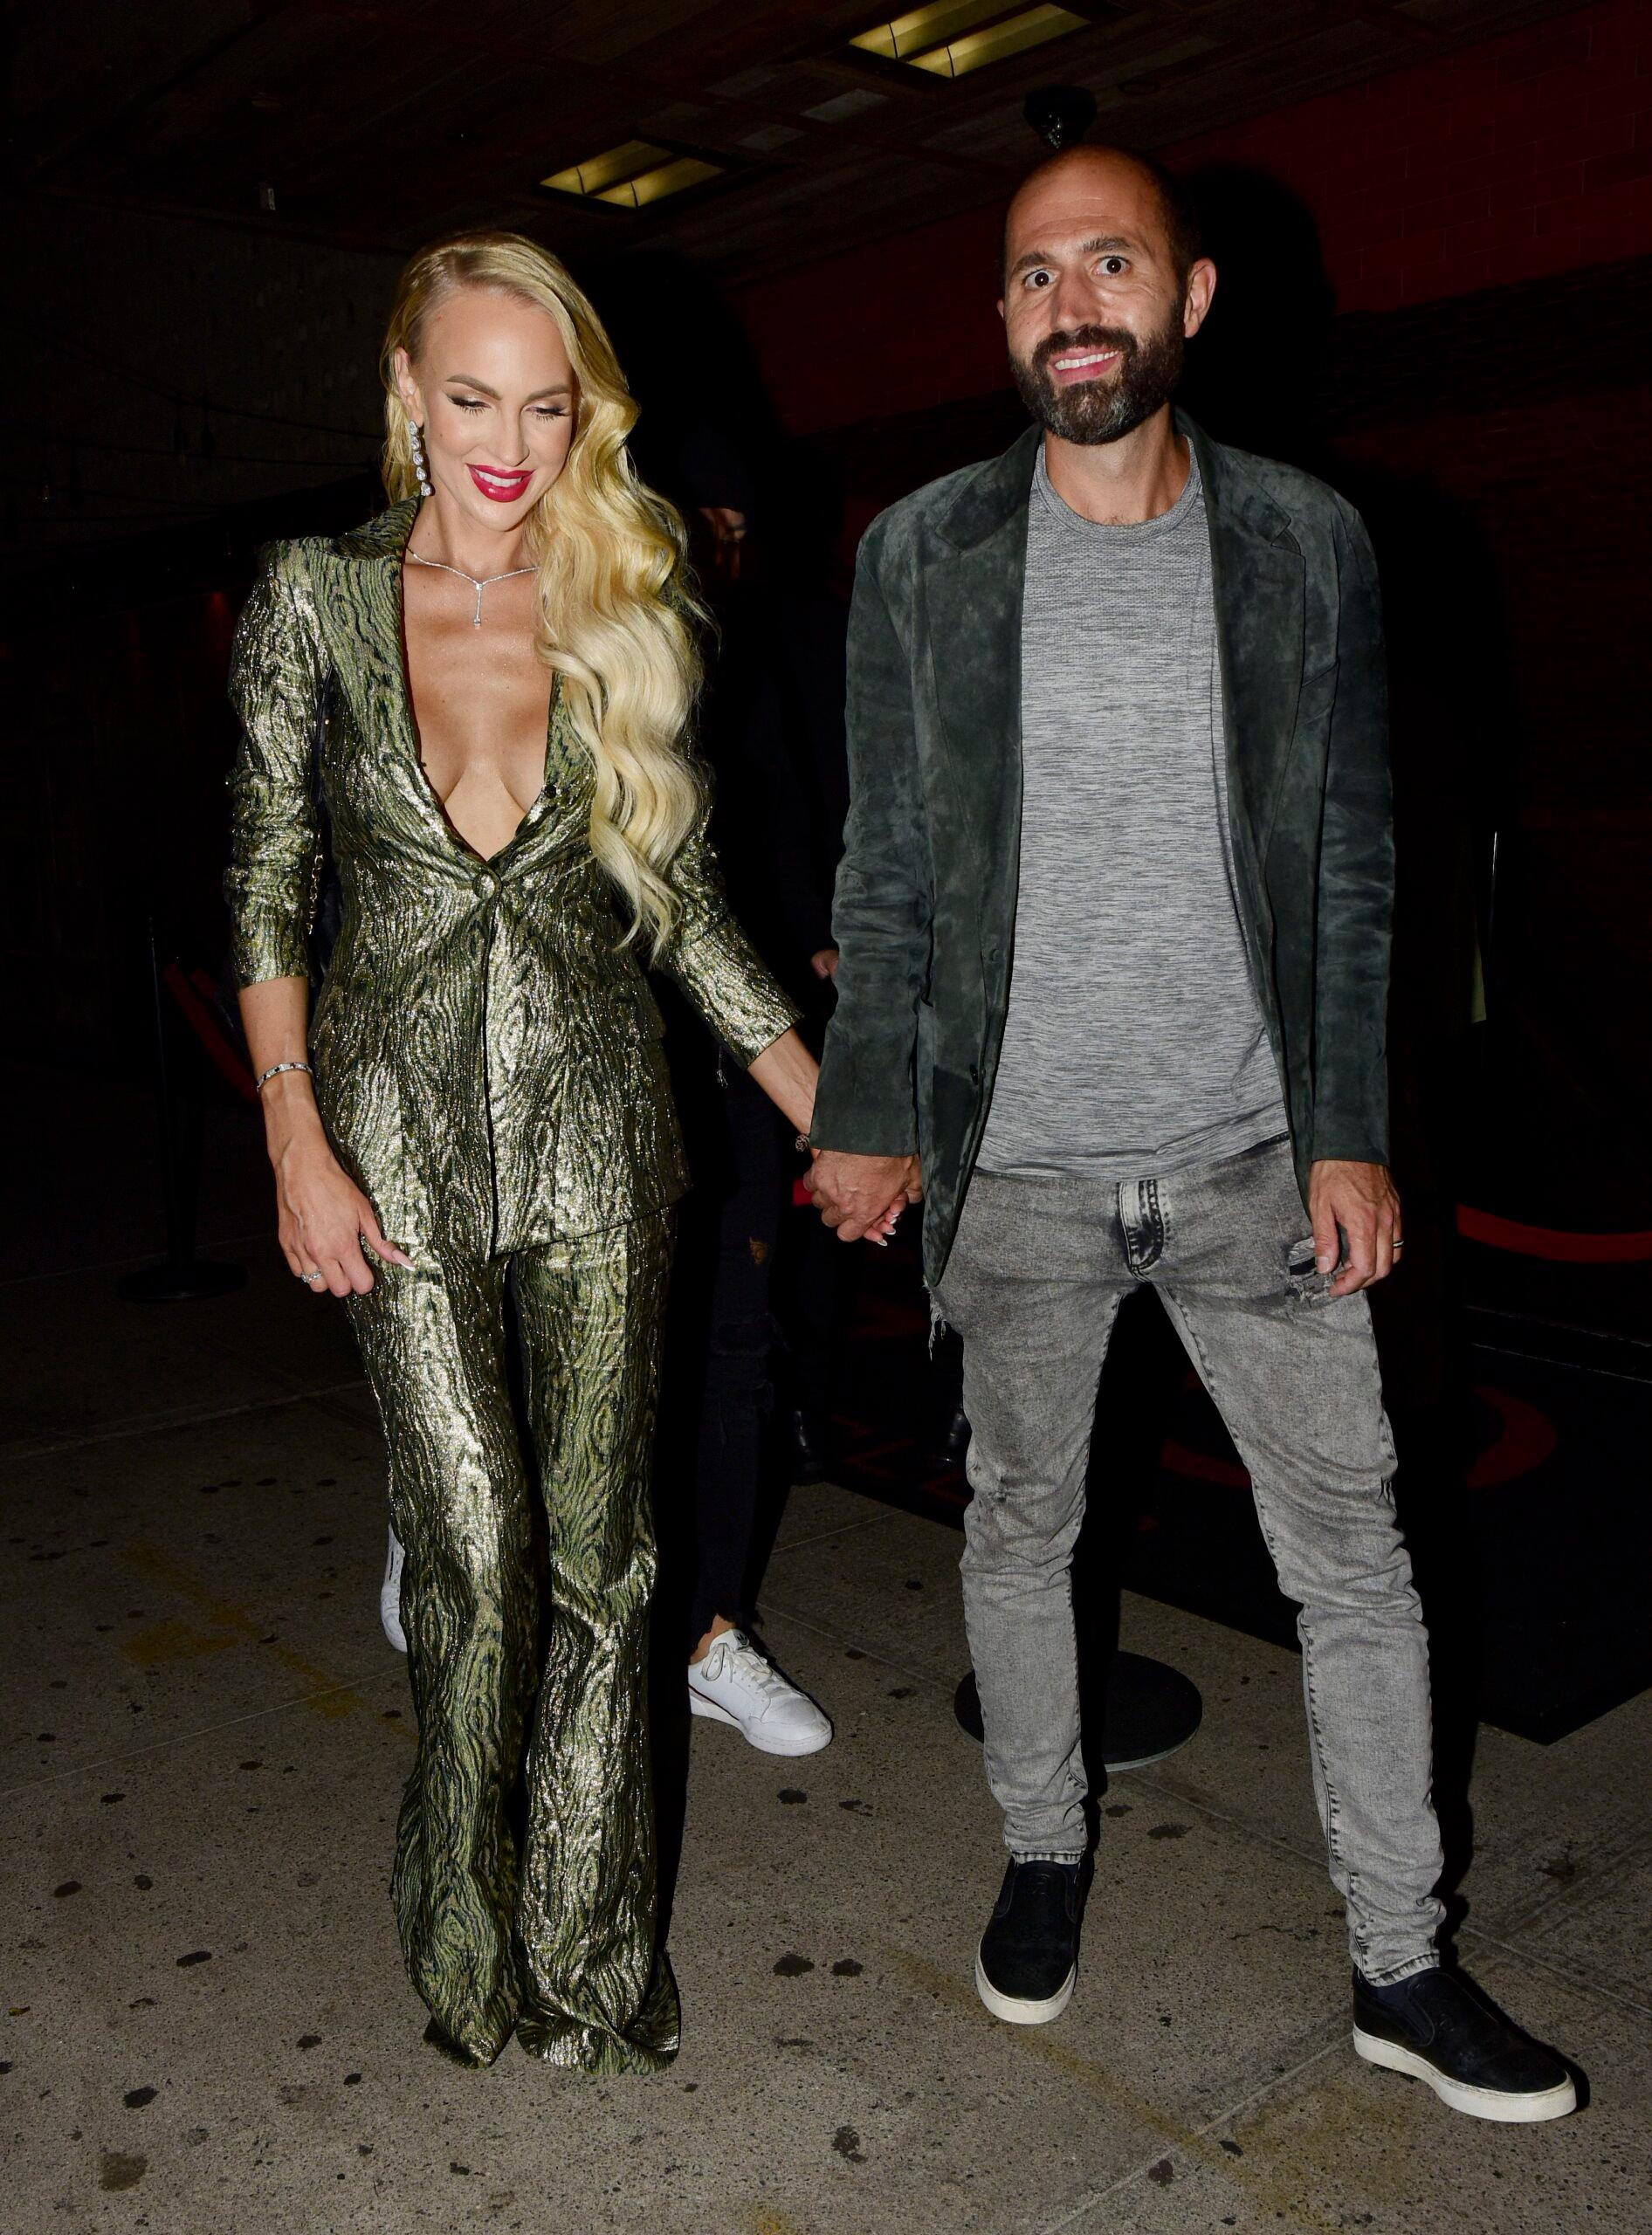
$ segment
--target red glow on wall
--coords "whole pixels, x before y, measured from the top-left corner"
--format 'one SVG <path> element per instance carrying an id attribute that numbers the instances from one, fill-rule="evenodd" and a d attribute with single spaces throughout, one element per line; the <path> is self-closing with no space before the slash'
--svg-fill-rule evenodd
<path id="1" fill-rule="evenodd" d="M 1410 66 L 1162 151 L 1174 169 L 1233 162 L 1267 171 L 1298 193 L 1315 217 L 1339 310 L 1381 311 L 1652 252 L 1652 6 L 1645 0 L 1606 0 L 1538 26 Z M 1001 210 L 975 210 L 743 289 L 734 300 L 783 422 L 800 435 L 962 401 L 1008 385 L 995 285 Z"/>

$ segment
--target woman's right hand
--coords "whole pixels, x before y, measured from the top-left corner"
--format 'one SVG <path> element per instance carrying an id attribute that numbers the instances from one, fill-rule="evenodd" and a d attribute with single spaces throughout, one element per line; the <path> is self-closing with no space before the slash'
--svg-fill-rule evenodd
<path id="1" fill-rule="evenodd" d="M 278 1117 L 271 1127 L 271 1154 L 276 1174 L 279 1241 L 291 1269 L 318 1295 L 325 1289 L 335 1296 L 368 1292 L 375 1278 L 361 1248 L 363 1241 L 381 1259 L 411 1269 L 413 1261 L 382 1234 L 374 1206 L 338 1163 L 312 1104 L 308 1113 L 285 1123 Z M 306 1277 L 319 1271 L 321 1283 Z"/>

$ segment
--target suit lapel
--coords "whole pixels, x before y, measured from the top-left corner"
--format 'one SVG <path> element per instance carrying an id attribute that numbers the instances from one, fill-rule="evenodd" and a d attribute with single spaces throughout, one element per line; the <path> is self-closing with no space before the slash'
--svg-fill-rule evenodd
<path id="1" fill-rule="evenodd" d="M 442 851 L 464 848 L 448 824 L 423 767 L 407 674 L 403 635 L 403 566 L 419 500 L 411 499 L 392 506 L 376 519 L 337 539 L 339 593 L 334 602 L 334 624 L 348 641 L 338 665 L 361 734 L 377 760 L 383 778 L 411 802 Z"/>
<path id="2" fill-rule="evenodd" d="M 416 769 L 418 756 L 407 684 L 403 635 L 402 566 L 418 501 L 410 499 L 338 539 L 339 595 L 334 604 L 336 624 L 348 636 L 350 658 L 340 664 L 363 733 L 382 740 Z"/>
<path id="3" fill-rule="evenodd" d="M 1205 491 L 1223 701 L 1227 771 L 1236 849 L 1260 891 L 1260 866 L 1265 857 L 1280 786 L 1291 748 L 1301 680 L 1304 623 L 1304 570 L 1301 555 L 1289 533 L 1290 516 L 1247 475 L 1236 455 L 1211 443 L 1194 423 L 1179 414 L 1179 425 L 1194 444 Z"/>
<path id="4" fill-rule="evenodd" d="M 967 488 L 938 525 L 925 566 L 926 616 L 942 737 L 951 780 L 941 812 L 955 811 L 981 883 L 982 933 L 1013 921 L 1019 856 L 1022 797 L 1022 633 L 1028 504 L 1040 434 L 1034 427 Z"/>

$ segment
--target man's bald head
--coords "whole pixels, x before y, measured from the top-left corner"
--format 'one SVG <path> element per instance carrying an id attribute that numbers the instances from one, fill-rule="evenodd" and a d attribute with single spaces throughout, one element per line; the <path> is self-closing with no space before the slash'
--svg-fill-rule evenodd
<path id="1" fill-rule="evenodd" d="M 1145 188 L 1157 208 L 1168 259 L 1177 277 L 1183 280 L 1201 253 L 1198 222 L 1187 190 L 1176 176 L 1153 159 L 1116 146 L 1084 144 L 1050 156 L 1030 171 L 1012 199 L 1006 217 L 1002 265 L 1007 278 L 1019 218 L 1037 203 L 1050 187 L 1129 182 L 1139 189 Z"/>
<path id="2" fill-rule="evenodd" d="M 1050 436 L 1064 443 L 1091 445 L 1119 441 L 1166 409 L 1181 372 L 1185 343 L 1201 324 L 1216 280 L 1214 267 L 1200 257 L 1191 217 L 1179 184 L 1158 166 L 1125 149 L 1085 146 L 1041 164 L 1019 189 L 1006 217 L 1002 309 L 1012 370 L 1023 399 Z"/>

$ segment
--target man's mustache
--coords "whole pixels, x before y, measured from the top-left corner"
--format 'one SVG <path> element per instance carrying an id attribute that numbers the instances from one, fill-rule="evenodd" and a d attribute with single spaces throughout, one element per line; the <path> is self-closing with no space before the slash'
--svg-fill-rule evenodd
<path id="1" fill-rule="evenodd" d="M 1084 348 L 1106 348 L 1118 351 L 1126 362 L 1137 353 L 1137 339 L 1126 330 L 1091 326 L 1050 335 L 1036 348 L 1031 362 L 1035 369 L 1043 371 L 1055 356 Z"/>

